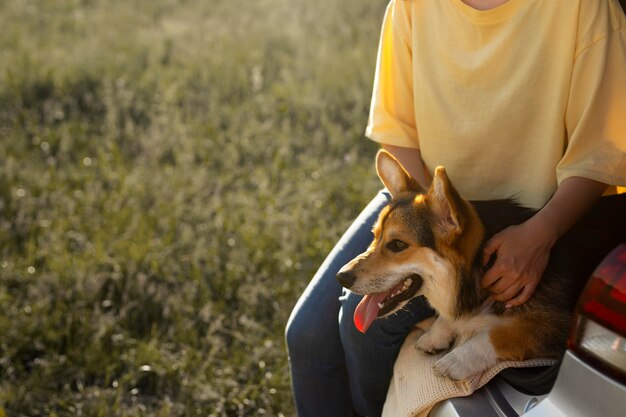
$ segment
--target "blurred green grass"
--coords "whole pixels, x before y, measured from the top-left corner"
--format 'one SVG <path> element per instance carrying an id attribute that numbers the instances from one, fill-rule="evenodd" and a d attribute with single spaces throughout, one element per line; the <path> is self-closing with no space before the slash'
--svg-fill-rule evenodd
<path id="1" fill-rule="evenodd" d="M 332 0 L 7 0 L 0 3 L 0 315 L 0 410 L 11 416 L 227 416 L 290 415 L 294 414 L 283 335 L 286 320 L 301 291 L 339 235 L 379 187 L 372 168 L 376 146 L 363 138 L 370 96 L 379 28 L 386 1 Z"/>

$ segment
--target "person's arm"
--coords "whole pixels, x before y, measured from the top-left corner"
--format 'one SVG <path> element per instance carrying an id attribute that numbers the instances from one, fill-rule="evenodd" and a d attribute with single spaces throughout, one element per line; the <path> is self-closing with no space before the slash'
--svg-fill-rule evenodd
<path id="1" fill-rule="evenodd" d="M 403 147 L 386 144 L 381 144 L 382 148 L 386 150 L 394 156 L 411 176 L 426 190 L 429 188 L 432 178 L 430 174 L 423 163 L 419 149 Z"/>
<path id="2" fill-rule="evenodd" d="M 490 291 L 494 300 L 505 302 L 507 307 L 514 307 L 525 303 L 533 294 L 541 278 L 549 259 L 550 251 L 555 242 L 581 218 L 601 196 L 608 185 L 582 177 L 569 177 L 562 181 L 554 195 L 544 207 L 525 223 L 507 228 L 495 235 L 488 241 L 484 250 L 483 260 L 485 264 L 492 255 L 496 253 L 496 262 L 485 274 L 482 280 L 482 286 Z"/>

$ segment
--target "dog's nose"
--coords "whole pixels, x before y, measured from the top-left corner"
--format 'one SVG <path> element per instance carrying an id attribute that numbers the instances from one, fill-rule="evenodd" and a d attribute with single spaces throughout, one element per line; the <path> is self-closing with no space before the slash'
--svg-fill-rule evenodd
<path id="1" fill-rule="evenodd" d="M 336 277 L 340 284 L 344 287 L 349 289 L 354 283 L 355 279 L 356 281 L 356 276 L 352 272 L 348 271 L 343 272 L 341 270 L 337 275 Z"/>

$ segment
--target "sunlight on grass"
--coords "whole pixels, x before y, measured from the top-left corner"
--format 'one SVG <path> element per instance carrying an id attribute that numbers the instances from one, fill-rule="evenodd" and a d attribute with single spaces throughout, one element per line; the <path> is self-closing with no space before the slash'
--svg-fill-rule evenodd
<path id="1" fill-rule="evenodd" d="M 246 416 L 294 414 L 282 331 L 293 304 L 329 248 L 379 186 L 371 165 L 376 146 L 363 138 L 371 88 L 378 32 L 386 1 L 274 0 L 191 1 L 11 0 L 0 3 L 0 170 L 0 370 L 0 414 L 38 416 L 189 416 Z"/>

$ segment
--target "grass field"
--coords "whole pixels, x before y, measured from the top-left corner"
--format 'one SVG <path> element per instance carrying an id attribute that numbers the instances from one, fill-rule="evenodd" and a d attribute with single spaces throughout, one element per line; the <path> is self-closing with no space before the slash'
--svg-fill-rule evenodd
<path id="1" fill-rule="evenodd" d="M 7 0 L 0 2 L 0 364 L 0 416 L 289 416 L 294 414 L 283 335 L 290 310 L 327 251 L 379 185 L 372 168 L 376 146 L 363 138 L 369 103 L 378 35 L 386 0 Z"/>

